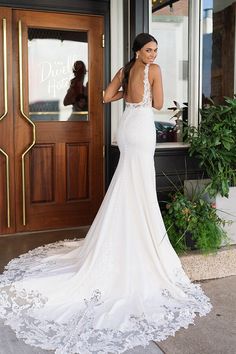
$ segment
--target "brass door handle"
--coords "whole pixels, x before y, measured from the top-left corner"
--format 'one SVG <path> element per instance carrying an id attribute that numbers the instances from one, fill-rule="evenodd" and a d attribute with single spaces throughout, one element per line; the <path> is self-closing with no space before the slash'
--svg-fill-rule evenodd
<path id="1" fill-rule="evenodd" d="M 2 37 L 3 45 L 3 70 L 4 90 L 4 112 L 1 116 L 0 118 L 0 122 L 7 116 L 8 110 L 8 88 L 7 67 L 7 46 L 6 25 L 6 20 L 4 17 L 2 20 L 2 27 L 3 39 Z M 0 149 L 0 153 L 4 155 L 6 163 L 6 181 L 7 201 L 7 227 L 10 228 L 10 184 L 9 163 L 9 156 L 1 147 Z"/>
<path id="2" fill-rule="evenodd" d="M 3 118 L 4 119 L 8 112 L 8 93 L 7 88 L 8 90 L 7 72 L 7 47 L 6 28 L 6 20 L 4 17 L 2 20 L 2 27 L 3 33 L 2 37 L 3 45 L 3 68 L 4 86 L 4 112 L 0 118 L 0 122 Z"/>
<path id="3" fill-rule="evenodd" d="M 21 20 L 19 20 L 18 25 L 18 30 L 19 38 L 18 36 L 19 52 L 19 77 L 20 99 L 20 110 L 21 114 L 24 118 L 32 127 L 32 142 L 28 148 L 23 152 L 21 157 L 22 177 L 22 211 L 23 215 L 22 222 L 25 227 L 26 223 L 26 207 L 25 174 L 25 157 L 35 144 L 36 142 L 36 127 L 32 120 L 25 114 L 24 109 L 24 100 L 23 79 L 23 62 L 22 41 L 22 27 Z"/>

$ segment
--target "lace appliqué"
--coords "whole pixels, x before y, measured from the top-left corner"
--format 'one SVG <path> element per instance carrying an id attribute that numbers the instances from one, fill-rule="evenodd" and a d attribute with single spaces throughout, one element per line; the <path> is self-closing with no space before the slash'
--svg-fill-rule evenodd
<path id="1" fill-rule="evenodd" d="M 197 312 L 201 316 L 206 315 L 211 309 L 211 304 L 199 285 L 190 283 L 182 268 L 176 269 L 175 274 L 176 284 L 186 297 L 185 301 L 177 302 L 170 289 L 162 289 L 160 298 L 161 302 L 158 311 L 154 311 L 150 317 L 144 314 L 137 316 L 131 315 L 123 330 L 117 330 L 109 328 L 97 329 L 94 325 L 94 319 L 99 307 L 103 305 L 102 294 L 98 288 L 91 293 L 90 299 L 84 299 L 83 310 L 78 311 L 70 320 L 64 323 L 37 319 L 32 315 L 35 309 L 43 308 L 47 302 L 47 298 L 43 297 L 40 293 L 34 291 L 16 290 L 13 282 L 24 279 L 38 271 L 30 271 L 30 266 L 34 265 L 48 255 L 56 254 L 60 248 L 70 248 L 70 241 L 66 243 L 60 242 L 40 247 L 11 261 L 4 272 L 0 277 L 0 316 L 16 333 L 17 337 L 22 339 L 28 344 L 48 350 L 54 350 L 56 354 L 94 354 L 121 353 L 138 345 L 146 346 L 151 341 L 162 341 L 182 327 L 186 328 L 192 323 Z M 79 245 L 81 241 L 75 241 Z"/>
<path id="2" fill-rule="evenodd" d="M 139 103 L 134 103 L 126 102 L 126 107 L 138 108 L 143 107 L 152 107 L 152 100 L 151 89 L 148 77 L 149 68 L 149 64 L 146 64 L 144 71 L 144 81 L 143 79 L 144 89 L 143 100 Z"/>

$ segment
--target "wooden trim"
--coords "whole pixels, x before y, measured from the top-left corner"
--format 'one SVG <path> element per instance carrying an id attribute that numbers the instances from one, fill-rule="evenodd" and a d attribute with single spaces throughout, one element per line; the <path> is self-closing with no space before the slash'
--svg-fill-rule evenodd
<path id="1" fill-rule="evenodd" d="M 77 12 L 91 14 L 103 15 L 109 11 L 109 0 L 99 0 L 101 1 L 89 0 L 84 1 L 82 0 L 43 0 L 45 1 L 37 0 L 0 0 L 0 6 L 4 6 L 13 8 L 17 8 L 39 10 L 47 10 L 69 12 Z"/>
<path id="2" fill-rule="evenodd" d="M 110 105 L 106 105 L 104 109 L 104 135 L 105 155 L 104 157 L 105 161 L 104 165 L 105 171 L 105 189 L 106 191 L 108 187 L 110 182 L 111 177 L 110 174 L 110 158 L 111 136 L 111 109 Z M 108 13 L 104 18 L 104 27 L 105 37 L 104 60 L 104 88 L 107 86 L 110 80 L 111 65 L 110 58 L 110 9 Z"/>

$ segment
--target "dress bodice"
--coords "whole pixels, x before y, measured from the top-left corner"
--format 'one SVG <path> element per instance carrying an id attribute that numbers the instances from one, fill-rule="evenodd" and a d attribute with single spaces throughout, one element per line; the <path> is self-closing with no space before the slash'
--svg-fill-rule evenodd
<path id="1" fill-rule="evenodd" d="M 144 81 L 143 79 L 144 89 L 143 98 L 141 102 L 135 103 L 127 102 L 126 100 L 126 107 L 138 108 L 139 107 L 152 107 L 152 101 L 151 86 L 148 78 L 149 68 L 149 64 L 147 64 L 145 65 L 144 74 Z"/>

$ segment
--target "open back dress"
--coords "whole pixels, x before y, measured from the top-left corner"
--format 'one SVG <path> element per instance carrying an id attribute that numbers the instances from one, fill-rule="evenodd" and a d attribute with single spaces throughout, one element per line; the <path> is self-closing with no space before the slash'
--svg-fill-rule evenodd
<path id="1" fill-rule="evenodd" d="M 181 327 L 186 328 L 193 321 L 196 314 L 205 315 L 211 310 L 211 303 L 199 285 L 191 283 L 182 268 L 181 263 L 169 241 L 158 204 L 155 182 L 154 156 L 156 137 L 152 105 L 151 88 L 148 77 L 149 65 L 144 68 L 144 89 L 143 98 L 140 103 L 126 102 L 126 107 L 120 120 L 117 137 L 120 154 L 119 163 L 101 206 L 84 240 L 67 240 L 40 247 L 10 261 L 0 279 L 0 317 L 15 331 L 16 335 L 30 345 L 53 351 L 58 354 L 76 353 L 83 354 L 96 354 L 121 353 L 138 345 L 146 346 L 151 340 L 160 341 L 175 333 Z"/>

